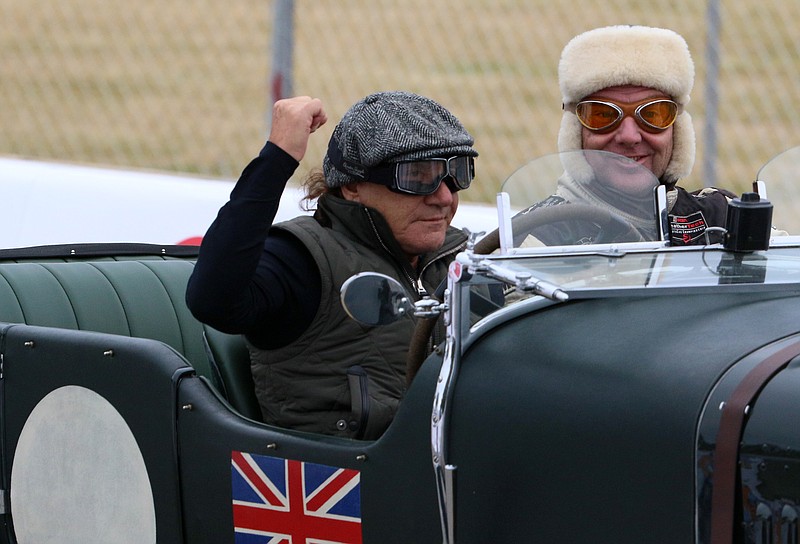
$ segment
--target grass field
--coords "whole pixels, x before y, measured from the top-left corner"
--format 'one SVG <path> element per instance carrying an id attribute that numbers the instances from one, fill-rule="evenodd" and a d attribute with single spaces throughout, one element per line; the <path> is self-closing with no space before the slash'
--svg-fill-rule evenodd
<path id="1" fill-rule="evenodd" d="M 0 37 L 5 59 L 0 65 L 0 154 L 234 177 L 263 144 L 268 126 L 273 1 L 172 0 L 168 2 L 108 0 L 63 0 L 59 2 L 9 1 L 0 6 Z M 554 151 L 561 112 L 556 70 L 560 49 L 575 33 L 606 24 L 643 23 L 672 28 L 686 36 L 698 69 L 691 110 L 698 136 L 698 160 L 688 186 L 703 186 L 705 179 L 707 4 L 688 0 L 660 2 L 628 0 L 555 2 L 514 0 L 364 0 L 320 1 L 295 1 L 294 91 L 322 97 L 334 122 L 353 101 L 375 90 L 404 88 L 434 97 L 455 112 L 475 136 L 480 154 L 477 185 L 465 198 L 490 201 L 502 180 L 529 159 Z M 799 41 L 800 2 L 793 0 L 723 0 L 719 91 L 717 183 L 741 190 L 752 180 L 759 165 L 777 152 L 799 143 L 800 95 Z M 320 163 L 333 122 L 314 137 L 298 177 Z"/>

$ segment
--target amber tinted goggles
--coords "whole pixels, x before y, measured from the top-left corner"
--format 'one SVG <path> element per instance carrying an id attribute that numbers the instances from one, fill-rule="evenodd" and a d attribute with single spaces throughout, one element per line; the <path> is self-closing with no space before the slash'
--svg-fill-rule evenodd
<path id="1" fill-rule="evenodd" d="M 592 131 L 599 132 L 607 132 L 615 129 L 627 115 L 633 117 L 641 128 L 649 132 L 660 132 L 671 126 L 675 121 L 679 112 L 679 107 L 677 103 L 668 99 L 648 99 L 641 102 L 630 104 L 621 104 L 604 100 L 585 100 L 577 103 L 571 109 L 576 115 L 583 126 Z"/>

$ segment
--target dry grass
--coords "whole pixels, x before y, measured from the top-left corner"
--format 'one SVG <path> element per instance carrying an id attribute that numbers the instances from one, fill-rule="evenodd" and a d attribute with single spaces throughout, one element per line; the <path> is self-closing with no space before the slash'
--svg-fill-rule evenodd
<path id="1" fill-rule="evenodd" d="M 11 1 L 0 6 L 0 37 L 5 59 L 0 65 L 0 154 L 198 173 L 233 178 L 264 143 L 268 115 L 272 1 L 173 0 L 169 2 L 108 0 L 65 0 L 58 3 Z M 335 121 L 353 101 L 377 89 L 404 88 L 434 97 L 454 111 L 475 136 L 480 153 L 478 187 L 467 196 L 475 200 L 490 200 L 503 179 L 529 159 L 555 151 L 560 115 L 556 68 L 561 48 L 574 34 L 599 25 L 642 22 L 672 28 L 684 35 L 694 53 L 698 75 L 690 107 L 698 133 L 698 162 L 688 186 L 702 186 L 705 112 L 705 2 L 674 0 L 665 4 L 639 0 L 552 2 L 541 0 L 344 0 L 336 1 L 296 1 L 295 92 L 322 97 Z M 742 191 L 771 154 L 799 143 L 796 119 L 800 118 L 800 79 L 798 65 L 798 3 L 794 0 L 741 0 L 723 3 L 723 57 L 719 120 L 719 183 Z M 308 156 L 298 176 L 320 163 L 332 123 L 311 141 Z"/>

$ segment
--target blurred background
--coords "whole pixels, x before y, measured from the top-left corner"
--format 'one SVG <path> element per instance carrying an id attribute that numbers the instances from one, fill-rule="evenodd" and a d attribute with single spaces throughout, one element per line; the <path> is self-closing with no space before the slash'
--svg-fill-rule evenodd
<path id="1" fill-rule="evenodd" d="M 696 64 L 696 78 L 690 108 L 698 138 L 697 162 L 691 177 L 682 183 L 690 189 L 713 184 L 746 191 L 761 165 L 778 152 L 800 144 L 800 3 L 796 0 L 614 0 L 598 1 L 502 0 L 180 0 L 6 0 L 0 4 L 0 36 L 4 61 L 0 65 L 0 155 L 193 174 L 233 180 L 262 146 L 268 132 L 272 100 L 284 93 L 321 97 L 332 121 L 313 137 L 308 154 L 295 177 L 295 182 L 319 165 L 335 122 L 354 101 L 375 90 L 406 89 L 432 97 L 454 112 L 476 138 L 479 156 L 477 184 L 463 197 L 476 201 L 491 201 L 503 180 L 530 159 L 555 151 L 561 108 L 556 72 L 561 49 L 576 33 L 609 24 L 642 24 L 671 28 L 686 37 Z"/>

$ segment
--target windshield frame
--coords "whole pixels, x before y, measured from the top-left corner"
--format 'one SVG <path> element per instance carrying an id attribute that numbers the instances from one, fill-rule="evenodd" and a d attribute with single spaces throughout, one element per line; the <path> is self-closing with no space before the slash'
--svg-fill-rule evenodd
<path id="1" fill-rule="evenodd" d="M 464 289 L 485 286 L 487 282 L 499 282 L 509 286 L 509 277 L 529 277 L 555 287 L 566 295 L 560 300 L 647 296 L 665 296 L 678 292 L 708 293 L 723 290 L 727 292 L 779 291 L 793 285 L 800 291 L 800 236 L 782 236 L 768 251 L 736 252 L 724 250 L 721 245 L 671 247 L 659 242 L 651 242 L 586 246 L 554 246 L 538 248 L 521 248 L 511 254 L 474 255 L 467 252 L 460 259 L 462 263 L 472 262 L 470 277 L 459 282 Z M 530 311 L 531 299 L 538 299 L 545 306 L 559 302 L 556 296 L 550 300 L 535 291 L 529 291 L 519 301 L 508 303 L 473 323 L 468 338 L 499 319 L 503 321 L 520 312 Z M 461 297 L 462 302 L 469 305 L 469 297 Z M 464 339 L 465 345 L 470 343 L 471 339 Z M 519 283 L 516 288 L 525 290 Z"/>

